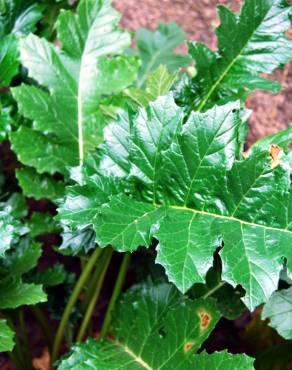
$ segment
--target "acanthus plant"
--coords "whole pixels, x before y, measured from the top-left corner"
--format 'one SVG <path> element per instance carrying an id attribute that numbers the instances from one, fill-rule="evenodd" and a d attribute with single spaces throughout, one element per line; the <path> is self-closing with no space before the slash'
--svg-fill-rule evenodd
<path id="1" fill-rule="evenodd" d="M 33 240 L 40 234 L 56 232 L 63 226 L 63 244 L 57 249 L 61 254 L 79 256 L 82 268 L 76 283 L 69 293 L 54 339 L 48 333 L 48 324 L 40 304 L 33 309 L 42 326 L 51 352 L 51 366 L 61 369 L 110 369 L 245 369 L 260 368 L 262 362 L 244 354 L 233 355 L 225 351 L 209 354 L 201 349 L 221 316 L 234 320 L 245 310 L 265 304 L 262 315 L 287 340 L 291 339 L 292 310 L 290 273 L 292 232 L 291 165 L 291 128 L 260 140 L 244 153 L 249 112 L 244 107 L 245 99 L 251 91 L 259 88 L 274 92 L 280 90 L 277 83 L 262 76 L 287 63 L 292 57 L 292 43 L 284 36 L 290 25 L 291 6 L 281 0 L 247 0 L 238 16 L 223 6 L 218 9 L 221 23 L 217 29 L 218 51 L 214 52 L 201 43 L 189 43 L 189 55 L 174 54 L 173 50 L 184 41 L 185 33 L 176 24 L 162 24 L 153 32 L 143 29 L 136 32 L 137 49 L 130 48 L 131 40 L 129 33 L 118 28 L 119 16 L 108 0 L 81 0 L 74 11 L 62 10 L 56 21 L 56 42 L 53 32 L 21 37 L 14 61 L 22 65 L 21 73 L 13 80 L 7 93 L 12 108 L 9 141 L 23 167 L 16 170 L 16 176 L 24 194 L 37 200 L 46 198 L 58 204 L 57 224 L 51 222 L 51 215 L 38 213 L 13 215 L 11 207 L 5 203 L 1 231 L 6 243 L 0 249 L 0 256 L 6 276 L 14 275 L 19 289 L 23 283 L 38 288 L 38 294 L 26 294 L 26 300 L 0 307 L 3 317 L 0 322 L 0 350 L 12 350 L 12 324 L 14 317 L 8 310 L 22 305 L 42 302 L 47 298 L 40 286 L 59 285 L 69 278 L 63 267 L 54 266 L 41 276 L 34 268 L 41 253 L 41 245 Z M 91 330 L 93 313 L 115 259 L 122 252 L 122 258 L 99 332 L 101 339 L 73 345 L 70 353 L 57 363 L 65 335 L 81 343 Z M 142 256 L 146 247 L 164 269 L 151 283 L 149 279 L 130 288 L 117 303 L 130 264 L 135 267 L 130 254 L 138 249 Z M 21 354 L 19 343 L 11 355 L 20 370 L 29 366 L 28 352 Z M 18 310 L 18 321 L 23 333 L 24 311 Z M 195 63 L 196 74 L 179 70 Z M 30 31 L 35 30 L 41 15 L 32 17 L 36 21 Z M 18 71 L 14 68 L 8 84 Z M 7 123 L 7 111 L 1 122 Z M 0 69 L 7 67 L 3 58 Z M 3 137 L 10 128 L 6 123 Z M 286 312 L 278 313 L 283 304 Z"/>

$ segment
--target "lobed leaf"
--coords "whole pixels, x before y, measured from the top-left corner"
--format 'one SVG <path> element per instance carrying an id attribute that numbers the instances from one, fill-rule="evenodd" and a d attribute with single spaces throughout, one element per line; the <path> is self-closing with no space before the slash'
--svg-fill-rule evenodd
<path id="1" fill-rule="evenodd" d="M 153 237 L 159 241 L 157 249 L 157 262 L 163 265 L 170 280 L 184 293 L 195 283 L 204 282 L 207 271 L 213 264 L 213 254 L 218 247 L 223 247 L 220 252 L 222 263 L 222 279 L 234 286 L 240 284 L 246 291 L 244 301 L 251 310 L 268 299 L 277 286 L 284 256 L 290 264 L 292 256 L 286 247 L 292 241 L 291 216 L 290 162 L 285 154 L 268 146 L 252 152 L 248 158 L 243 158 L 240 153 L 243 144 L 240 105 L 235 101 L 222 106 L 216 106 L 205 113 L 192 113 L 186 121 L 182 109 L 175 104 L 171 96 L 160 98 L 145 109 L 141 109 L 136 118 L 128 123 L 128 128 L 123 131 L 125 144 L 122 155 L 111 135 L 109 142 L 103 145 L 101 153 L 101 170 L 104 175 L 88 176 L 83 185 L 70 187 L 65 202 L 59 209 L 59 219 L 72 226 L 92 224 L 96 233 L 96 240 L 102 246 L 111 245 L 119 251 L 133 251 L 142 245 L 149 246 Z M 113 179 L 112 175 L 119 175 L 119 188 L 99 198 L 99 188 Z M 118 123 L 111 126 L 111 132 L 121 129 Z M 105 169 L 105 163 L 109 164 L 108 158 L 113 162 Z M 116 169 L 124 168 L 122 172 Z"/>
<path id="2" fill-rule="evenodd" d="M 161 284 L 157 286 L 141 286 L 130 290 L 122 298 L 114 316 L 113 329 L 114 340 L 104 340 L 96 341 L 91 339 L 84 344 L 78 344 L 74 346 L 72 352 L 60 363 L 58 370 L 73 369 L 86 369 L 86 363 L 90 363 L 92 367 L 100 369 L 120 369 L 124 368 L 131 369 L 194 369 L 200 362 L 200 355 L 194 355 L 214 327 L 219 318 L 219 314 L 214 307 L 212 300 L 204 300 L 190 301 L 184 298 L 169 284 Z M 245 369 L 252 368 L 251 365 Z"/>
<path id="3" fill-rule="evenodd" d="M 263 78 L 261 73 L 270 73 L 275 69 L 281 67 L 292 58 L 291 47 L 291 41 L 285 37 L 285 33 L 290 27 L 291 4 L 284 0 L 246 0 L 239 15 L 233 13 L 227 8 L 219 5 L 218 10 L 221 23 L 216 31 L 218 40 L 218 51 L 214 52 L 202 43 L 190 43 L 189 52 L 196 64 L 197 73 L 180 95 L 181 103 L 199 111 L 204 111 L 215 104 L 227 100 L 245 97 L 247 93 L 256 89 L 261 89 L 273 92 L 278 92 L 280 87 L 277 82 Z"/>

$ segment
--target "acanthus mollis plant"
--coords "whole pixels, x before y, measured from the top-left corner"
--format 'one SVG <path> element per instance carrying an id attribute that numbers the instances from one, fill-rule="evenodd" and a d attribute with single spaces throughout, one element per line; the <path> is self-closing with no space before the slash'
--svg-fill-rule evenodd
<path id="1" fill-rule="evenodd" d="M 292 136 L 291 128 L 258 141 L 247 153 L 243 153 L 247 128 L 245 120 L 247 113 L 242 108 L 246 96 L 253 90 L 260 88 L 275 92 L 280 88 L 276 82 L 264 79 L 260 74 L 282 66 L 291 58 L 291 42 L 283 35 L 290 25 L 289 18 L 291 7 L 284 1 L 257 1 L 247 0 L 240 15 L 235 15 L 225 8 L 220 8 L 221 23 L 217 32 L 219 41 L 217 53 L 200 44 L 190 45 L 190 53 L 195 61 L 197 73 L 193 78 L 178 83 L 172 93 L 149 104 L 149 86 L 143 89 L 128 89 L 125 94 L 141 108 L 137 113 L 128 110 L 119 114 L 117 120 L 106 127 L 104 133 L 104 143 L 99 147 L 96 162 L 71 173 L 76 185 L 67 188 L 64 202 L 60 205 L 58 220 L 75 231 L 93 227 L 98 245 L 127 253 L 135 251 L 140 247 L 156 247 L 156 262 L 162 265 L 170 281 L 183 293 L 189 292 L 192 298 L 215 296 L 221 315 L 228 317 L 228 312 L 241 312 L 243 303 L 251 310 L 268 301 L 262 318 L 271 318 L 271 325 L 288 338 L 287 333 L 292 307 L 288 299 L 285 320 L 281 327 L 278 318 L 273 319 L 273 312 L 286 295 L 286 291 L 277 291 L 281 272 L 285 267 L 290 274 L 291 255 L 289 247 L 292 241 L 291 218 L 291 152 L 289 146 Z M 129 368 L 174 368 L 178 366 L 205 368 L 220 368 L 219 361 L 232 368 L 241 368 L 238 362 L 235 366 L 231 357 L 224 359 L 224 353 L 215 354 L 216 360 L 206 354 L 204 362 L 190 356 L 191 366 L 183 356 L 179 361 L 159 363 L 158 355 L 148 356 L 146 326 L 139 327 L 143 334 L 144 348 L 132 347 L 131 335 L 120 329 L 119 321 L 123 314 L 119 308 L 113 316 L 112 332 L 116 342 L 90 342 L 73 347 L 72 353 L 60 365 L 61 369 L 82 367 L 87 358 L 95 368 L 121 368 L 121 355 Z M 212 268 L 214 252 L 221 259 L 221 272 L 215 282 L 205 280 Z M 165 342 L 159 335 L 163 336 L 166 325 L 161 317 L 162 332 L 153 328 L 151 332 L 160 349 L 169 344 L 166 329 Z M 234 300 L 226 298 L 233 288 L 233 294 L 242 297 L 233 307 Z M 180 351 L 169 347 L 169 357 L 184 353 L 181 343 Z M 252 362 L 242 362 L 243 368 L 253 368 Z M 109 327 L 109 321 L 106 330 L 102 326 L 101 337 L 105 335 Z M 172 79 L 169 75 L 163 79 L 166 85 Z M 198 283 L 207 292 L 201 296 Z M 115 347 L 115 343 L 122 350 L 121 354 Z M 139 325 L 139 316 L 133 325 Z M 132 305 L 138 305 L 134 298 Z"/>

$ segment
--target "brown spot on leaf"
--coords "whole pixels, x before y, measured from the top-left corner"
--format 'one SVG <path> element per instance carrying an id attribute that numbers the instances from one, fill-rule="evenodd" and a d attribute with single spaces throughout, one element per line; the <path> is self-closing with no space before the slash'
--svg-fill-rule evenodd
<path id="1" fill-rule="evenodd" d="M 186 342 L 184 345 L 184 352 L 188 352 L 193 348 L 194 344 L 193 342 Z"/>
<path id="2" fill-rule="evenodd" d="M 269 152 L 272 160 L 272 168 L 274 168 L 279 165 L 279 160 L 281 156 L 282 152 L 282 149 L 278 146 L 274 144 L 271 144 L 269 148 Z"/>
<path id="3" fill-rule="evenodd" d="M 206 330 L 210 323 L 212 317 L 211 316 L 208 312 L 204 311 L 200 311 L 199 313 L 200 323 L 200 329 L 202 330 Z"/>

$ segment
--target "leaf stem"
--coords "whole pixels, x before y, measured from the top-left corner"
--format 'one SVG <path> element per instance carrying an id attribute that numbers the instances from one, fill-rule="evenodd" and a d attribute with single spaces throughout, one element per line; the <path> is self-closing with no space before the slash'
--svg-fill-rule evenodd
<path id="1" fill-rule="evenodd" d="M 208 298 L 210 296 L 218 290 L 227 283 L 223 281 L 220 281 L 217 285 L 210 290 L 204 295 L 200 298 L 204 299 Z"/>
<path id="2" fill-rule="evenodd" d="M 79 295 L 91 272 L 102 250 L 100 248 L 96 248 L 96 249 L 90 257 L 81 274 L 78 280 L 70 297 L 61 319 L 55 339 L 53 346 L 51 362 L 51 369 L 54 363 L 58 357 L 60 349 L 60 347 L 69 318 L 73 308 L 78 299 Z"/>
<path id="3" fill-rule="evenodd" d="M 107 270 L 113 253 L 113 249 L 108 249 L 104 255 L 102 259 L 101 257 L 100 265 L 97 269 L 94 278 L 96 285 L 95 289 L 92 295 L 86 310 L 85 315 L 81 324 L 76 340 L 79 342 L 83 340 L 86 331 L 89 323 L 101 290 Z"/>
<path id="4" fill-rule="evenodd" d="M 114 309 L 117 299 L 119 296 L 124 282 L 130 261 L 130 253 L 125 253 L 120 268 L 116 281 L 115 285 L 110 302 L 108 306 L 101 330 L 100 337 L 103 338 L 107 335 L 111 322 L 112 317 L 112 313 Z"/>
<path id="5" fill-rule="evenodd" d="M 36 305 L 37 306 L 32 306 L 30 307 L 41 329 L 46 340 L 50 351 L 52 350 L 53 342 L 54 340 L 52 331 L 49 323 L 45 315 L 41 309 L 40 306 Z"/>

